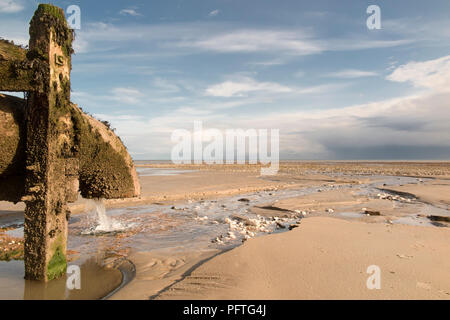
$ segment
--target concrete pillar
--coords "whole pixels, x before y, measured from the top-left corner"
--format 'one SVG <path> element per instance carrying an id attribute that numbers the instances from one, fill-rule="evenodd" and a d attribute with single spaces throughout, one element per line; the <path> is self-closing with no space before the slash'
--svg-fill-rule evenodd
<path id="1" fill-rule="evenodd" d="M 29 54 L 38 65 L 34 74 L 33 85 L 34 90 L 30 94 L 25 114 L 26 132 L 26 148 L 25 155 L 26 161 L 25 194 L 22 200 L 26 203 L 25 218 L 25 279 L 49 281 L 65 274 L 67 266 L 66 254 L 67 236 L 67 228 L 69 213 L 66 202 L 76 199 L 78 175 L 78 164 L 70 108 L 70 77 L 73 34 L 67 25 L 63 10 L 52 5 L 40 4 L 30 23 Z"/>

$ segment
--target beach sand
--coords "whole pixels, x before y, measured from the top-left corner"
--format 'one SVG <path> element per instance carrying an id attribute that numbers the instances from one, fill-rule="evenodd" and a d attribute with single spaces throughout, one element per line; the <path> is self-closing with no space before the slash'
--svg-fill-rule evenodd
<path id="1" fill-rule="evenodd" d="M 212 250 L 199 252 L 188 250 L 131 250 L 128 257 L 136 266 L 136 278 L 124 288 L 114 295 L 111 299 L 450 299 L 450 223 L 441 222 L 434 227 L 427 218 L 429 208 L 440 210 L 438 214 L 448 214 L 450 201 L 450 162 L 419 163 L 407 162 L 290 162 L 281 164 L 279 175 L 260 177 L 258 166 L 224 166 L 155 164 L 141 166 L 161 169 L 174 168 L 192 171 L 177 175 L 157 176 L 141 176 L 142 193 L 141 198 L 106 201 L 107 208 L 122 207 L 156 203 L 165 204 L 180 204 L 195 200 L 224 198 L 236 195 L 262 191 L 317 188 L 316 192 L 269 202 L 263 207 L 249 205 L 250 211 L 270 219 L 304 211 L 300 225 L 291 231 L 256 237 L 229 251 Z M 357 186 L 389 178 L 393 176 L 411 177 L 413 183 L 382 186 L 378 199 L 357 192 Z M 23 216 L 23 206 L 0 202 L 0 218 L 12 221 Z M 380 266 L 381 274 L 381 290 L 366 288 L 367 268 L 372 265 Z M 70 206 L 74 215 L 84 210 L 84 199 Z M 396 219 L 403 218 L 415 225 L 395 224 Z M 366 209 L 377 215 L 365 214 Z"/>
<path id="2" fill-rule="evenodd" d="M 203 264 L 182 281 L 175 284 L 159 295 L 157 299 L 450 299 L 450 229 L 435 229 L 422 227 L 353 222 L 324 217 L 304 219 L 299 227 L 287 233 L 270 235 L 249 240 L 244 245 L 223 254 Z M 381 271 L 381 289 L 368 290 L 366 283 L 369 276 L 366 272 L 370 265 L 378 265 Z"/>

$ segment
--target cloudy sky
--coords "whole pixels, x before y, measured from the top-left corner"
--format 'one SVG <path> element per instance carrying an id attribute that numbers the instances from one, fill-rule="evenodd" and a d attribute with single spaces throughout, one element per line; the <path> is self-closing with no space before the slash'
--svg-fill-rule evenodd
<path id="1" fill-rule="evenodd" d="M 173 130 L 182 128 L 192 130 L 194 121 L 203 121 L 203 127 L 220 129 L 247 128 L 280 129 L 280 152 L 283 159 L 450 159 L 450 0 L 347 1 L 327 0 L 304 1 L 300 0 L 238 0 L 118 1 L 56 1 L 52 2 L 64 8 L 76 3 L 81 9 L 81 30 L 77 30 L 72 75 L 72 100 L 99 118 L 110 121 L 124 141 L 135 159 L 169 159 L 173 144 L 170 139 Z M 37 6 L 35 0 L 0 0 L 0 36 L 26 45 L 28 37 L 28 22 Z M 366 8 L 374 3 L 381 7 L 381 30 L 368 30 Z"/>

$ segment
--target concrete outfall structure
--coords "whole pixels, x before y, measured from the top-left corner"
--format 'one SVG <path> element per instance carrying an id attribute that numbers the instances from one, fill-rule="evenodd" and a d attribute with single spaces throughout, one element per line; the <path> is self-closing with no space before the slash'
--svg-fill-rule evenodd
<path id="1" fill-rule="evenodd" d="M 30 23 L 29 50 L 18 47 L 7 41 L 0 39 L 0 91 L 25 91 L 28 98 L 22 99 L 0 94 L 0 200 L 26 203 L 24 230 L 25 238 L 24 254 L 26 279 L 48 281 L 59 277 L 66 272 L 67 264 L 66 254 L 68 223 L 70 212 L 66 204 L 76 201 L 79 193 L 86 198 L 127 198 L 140 196 L 140 186 L 133 162 L 124 145 L 107 124 L 90 117 L 70 101 L 70 78 L 73 31 L 69 29 L 62 9 L 52 5 L 40 4 Z"/>

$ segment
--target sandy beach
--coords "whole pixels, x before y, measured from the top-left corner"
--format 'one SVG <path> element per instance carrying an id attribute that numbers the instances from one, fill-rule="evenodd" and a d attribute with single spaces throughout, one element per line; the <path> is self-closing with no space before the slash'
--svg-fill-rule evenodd
<path id="1" fill-rule="evenodd" d="M 450 197 L 450 163 L 399 163 L 294 162 L 281 164 L 280 171 L 276 176 L 260 176 L 257 166 L 177 166 L 167 163 L 137 165 L 143 192 L 141 198 L 105 201 L 108 215 L 120 217 L 125 212 L 153 207 L 158 213 L 143 213 L 139 229 L 107 238 L 115 241 L 112 247 L 136 265 L 136 276 L 129 284 L 113 295 L 110 299 L 450 299 L 450 231 L 448 222 Z M 23 218 L 23 204 L 14 205 L 1 202 L 0 217 L 3 224 L 14 223 Z M 82 228 L 79 224 L 86 212 L 86 200 L 79 200 L 72 208 L 74 222 L 69 225 L 72 237 L 77 237 Z M 369 290 L 366 285 L 368 277 L 367 268 L 373 265 L 380 267 L 381 289 Z M 150 215 L 154 220 L 149 231 L 145 226 Z M 177 243 L 172 239 L 174 232 L 179 234 L 180 239 Z M 183 229 L 184 223 L 189 223 L 191 227 Z M 431 216 L 442 217 L 436 221 Z"/>
<path id="2" fill-rule="evenodd" d="M 0 0 L 0 300 L 149 300 L 169 318 L 204 316 L 220 317 L 277 317 L 270 305 L 231 304 L 222 309 L 202 300 L 450 300 L 450 84 L 449 23 L 450 1 L 427 2 L 416 0 L 380 1 L 269 1 L 118 1 L 104 5 L 90 1 L 48 3 L 20 0 Z M 278 309 L 297 315 L 297 304 Z M 198 299 L 203 306 L 182 303 Z"/>
<path id="3" fill-rule="evenodd" d="M 170 287 L 159 295 L 157 299 L 328 299 L 450 299 L 450 278 L 448 274 L 450 267 L 450 259 L 448 259 L 450 230 L 446 229 L 433 230 L 429 228 L 344 221 L 333 218 L 314 217 L 303 221 L 299 227 L 287 233 L 262 237 L 250 240 L 240 247 L 221 255 L 202 265 L 182 281 Z M 381 270 L 381 289 L 369 290 L 366 286 L 368 275 L 365 270 L 372 265 L 378 265 Z"/>

